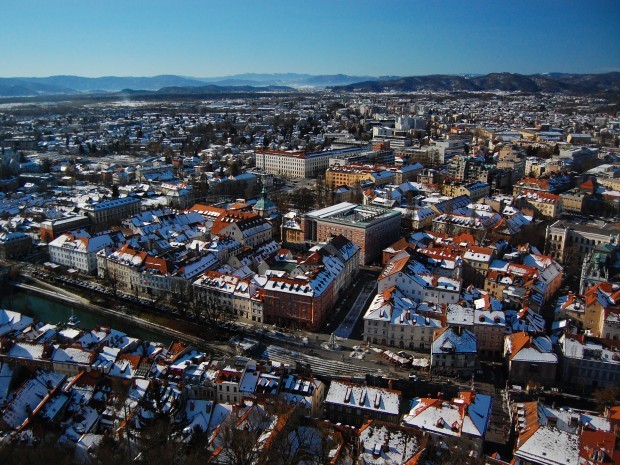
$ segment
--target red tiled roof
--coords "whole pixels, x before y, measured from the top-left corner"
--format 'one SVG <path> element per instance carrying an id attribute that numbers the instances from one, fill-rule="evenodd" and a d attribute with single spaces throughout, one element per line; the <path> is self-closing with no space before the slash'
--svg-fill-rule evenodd
<path id="1" fill-rule="evenodd" d="M 588 430 L 584 430 L 581 434 L 580 439 L 580 463 L 585 464 L 620 464 L 620 451 L 616 451 L 616 438 L 614 432 L 609 432 Z"/>

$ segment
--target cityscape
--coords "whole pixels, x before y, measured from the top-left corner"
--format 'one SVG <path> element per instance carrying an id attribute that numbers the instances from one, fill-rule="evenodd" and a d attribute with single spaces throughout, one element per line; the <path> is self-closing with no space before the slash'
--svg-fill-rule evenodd
<path id="1" fill-rule="evenodd" d="M 0 463 L 5 464 L 65 464 L 364 465 L 559 465 L 620 464 L 620 57 L 619 12 L 614 2 L 596 1 L 592 11 L 560 11 L 549 2 L 525 2 L 532 15 L 557 14 L 553 32 L 517 46 L 514 38 L 529 27 L 523 19 L 505 20 L 513 6 L 445 2 L 446 11 L 422 2 L 397 2 L 401 12 L 387 11 L 372 40 L 333 37 L 331 28 L 374 24 L 377 2 L 318 2 L 312 8 L 267 1 L 262 10 L 243 0 L 231 6 L 189 1 L 181 13 L 155 0 L 141 18 L 145 30 L 123 29 L 124 38 L 138 46 L 142 32 L 154 45 L 133 62 L 120 47 L 111 56 L 107 47 L 122 39 L 101 37 L 101 27 L 121 31 L 126 17 L 98 5 L 91 35 L 75 46 L 85 58 L 71 61 L 56 48 L 91 15 L 64 5 L 7 6 L 7 38 L 24 36 L 12 21 L 29 8 L 39 13 L 30 28 L 39 51 L 26 39 L 1 54 L 7 64 L 0 77 Z M 389 35 L 395 47 L 384 55 L 359 55 Z M 428 45 L 412 69 L 412 39 Z M 463 44 L 428 41 L 429 34 L 450 38 L 463 32 Z M 487 41 L 496 23 L 506 29 L 493 48 Z M 179 51 L 164 64 L 153 52 L 165 53 L 174 43 Z M 208 44 L 186 57 L 184 45 L 198 41 Z M 309 24 L 321 35 L 312 46 L 306 43 Z M 471 47 L 471 62 L 462 61 L 459 47 Z M 45 15 L 61 29 L 49 36 Z M 197 28 L 198 18 L 210 18 L 212 28 Z M 580 31 L 561 26 L 580 17 Z M 255 37 L 253 58 L 243 46 Z M 574 44 L 570 50 L 549 48 L 560 43 Z M 163 43 L 157 27 L 171 36 Z"/>

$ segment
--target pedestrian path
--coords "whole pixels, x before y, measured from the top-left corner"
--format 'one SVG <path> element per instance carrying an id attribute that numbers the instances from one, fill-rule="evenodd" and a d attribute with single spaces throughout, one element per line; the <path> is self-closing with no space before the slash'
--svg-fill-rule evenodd
<path id="1" fill-rule="evenodd" d="M 350 338 L 354 328 L 362 313 L 365 309 L 368 301 L 374 294 L 377 285 L 376 281 L 369 281 L 364 286 L 355 301 L 347 315 L 338 327 L 334 332 L 337 337 L 346 339 Z"/>

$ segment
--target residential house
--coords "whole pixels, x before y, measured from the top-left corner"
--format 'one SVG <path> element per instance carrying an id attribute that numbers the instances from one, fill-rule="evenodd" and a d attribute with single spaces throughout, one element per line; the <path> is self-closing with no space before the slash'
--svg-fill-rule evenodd
<path id="1" fill-rule="evenodd" d="M 523 384 L 534 383 L 539 383 L 544 386 L 555 385 L 557 377 L 559 361 L 557 354 L 554 352 L 551 340 L 546 336 L 532 336 L 524 332 L 505 335 L 504 354 L 508 370 L 510 382 Z"/>
<path id="2" fill-rule="evenodd" d="M 359 444 L 358 460 L 362 463 L 370 465 L 381 465 L 389 463 L 413 465 L 421 465 L 424 461 L 425 453 L 430 444 L 428 433 L 421 432 L 415 429 L 374 420 L 367 420 L 357 432 Z"/>
<path id="3" fill-rule="evenodd" d="M 58 264 L 74 269 L 78 270 L 86 274 L 96 274 L 97 270 L 97 253 L 106 247 L 110 247 L 114 245 L 114 241 L 110 235 L 106 234 L 92 237 L 85 233 L 78 235 L 66 233 L 61 235 L 49 243 L 48 247 L 51 261 Z"/>
<path id="4" fill-rule="evenodd" d="M 323 405 L 326 394 L 326 387 L 323 382 L 311 376 L 304 376 L 296 374 L 287 374 L 282 380 L 279 397 L 287 403 L 301 408 L 306 417 L 319 418 L 323 415 Z"/>
<path id="5" fill-rule="evenodd" d="M 431 348 L 431 370 L 439 372 L 457 372 L 464 375 L 473 375 L 476 366 L 477 358 L 477 340 L 475 334 L 471 331 L 460 326 L 446 327 L 436 331 Z"/>
<path id="6" fill-rule="evenodd" d="M 403 416 L 402 425 L 430 433 L 431 437 L 445 443 L 447 447 L 465 450 L 470 456 L 482 457 L 483 446 L 489 426 L 491 417 L 493 400 L 491 396 L 477 393 L 473 391 L 461 391 L 456 398 L 449 400 L 434 398 L 416 398 L 412 400 L 409 413 Z"/>
<path id="7" fill-rule="evenodd" d="M 462 281 L 457 279 L 429 274 L 427 270 L 407 254 L 403 257 L 396 257 L 386 264 L 378 279 L 378 293 L 381 293 L 392 287 L 397 287 L 407 297 L 416 302 L 424 301 L 440 304 L 456 303 L 459 299 Z"/>
<path id="8" fill-rule="evenodd" d="M 437 308 L 430 308 L 428 304 L 419 304 L 407 297 L 396 287 L 392 287 L 374 297 L 364 316 L 364 329 L 363 338 L 368 343 L 389 345 L 393 347 L 424 350 L 431 346 L 434 332 L 442 327 L 446 316 Z"/>
<path id="9" fill-rule="evenodd" d="M 334 423 L 341 423 L 352 426 L 359 427 L 366 421 L 370 419 L 396 424 L 400 421 L 400 406 L 402 393 L 396 390 L 363 385 L 359 385 L 348 382 L 332 380 L 324 404 L 325 418 Z"/>
<path id="10" fill-rule="evenodd" d="M 607 389 L 620 385 L 620 342 L 566 333 L 559 339 L 559 346 L 562 359 L 560 376 L 563 383 L 590 389 Z"/>
<path id="11" fill-rule="evenodd" d="M 514 460 L 527 465 L 551 465 L 615 463 L 618 456 L 615 436 L 607 419 L 590 412 L 561 408 L 552 408 L 538 402 L 517 402 L 511 404 L 511 416 L 517 437 L 514 449 Z"/>

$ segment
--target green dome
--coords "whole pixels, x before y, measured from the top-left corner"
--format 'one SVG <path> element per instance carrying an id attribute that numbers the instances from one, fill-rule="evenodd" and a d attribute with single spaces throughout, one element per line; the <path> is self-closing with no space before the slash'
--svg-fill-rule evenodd
<path id="1" fill-rule="evenodd" d="M 261 193 L 261 197 L 254 206 L 253 209 L 255 211 L 274 211 L 278 209 L 273 202 L 267 197 L 267 189 L 263 186 Z"/>

